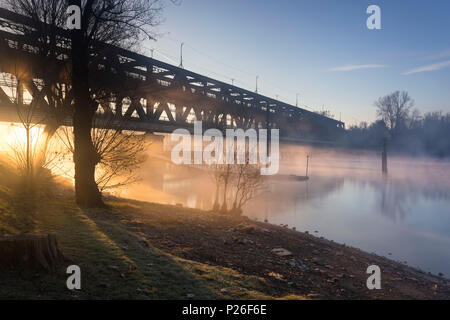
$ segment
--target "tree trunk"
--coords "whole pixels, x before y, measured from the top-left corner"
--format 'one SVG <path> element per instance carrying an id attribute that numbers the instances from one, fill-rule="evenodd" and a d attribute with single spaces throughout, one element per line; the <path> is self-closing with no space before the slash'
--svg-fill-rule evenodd
<path id="1" fill-rule="evenodd" d="M 75 174 L 75 185 L 76 201 L 79 206 L 88 208 L 97 207 L 105 207 L 101 197 L 101 194 L 95 181 L 95 168 L 98 161 L 98 157 L 92 144 L 91 133 L 91 125 L 93 116 L 89 110 L 90 106 L 87 105 L 83 108 L 76 108 L 75 111 L 73 124 L 74 128 L 74 152 Z"/>
<path id="2" fill-rule="evenodd" d="M 55 272 L 61 264 L 68 261 L 61 252 L 58 247 L 55 235 L 41 235 L 31 234 L 12 237 L 0 238 L 0 268 L 5 269 L 31 270 L 38 269 L 42 269 L 49 272 Z"/>
<path id="3" fill-rule="evenodd" d="M 75 29 L 71 31 L 72 35 L 72 87 L 74 98 L 74 114 L 73 118 L 74 138 L 75 189 L 77 204 L 81 207 L 89 208 L 105 206 L 103 202 L 95 180 L 95 167 L 99 161 L 98 156 L 93 146 L 91 134 L 92 124 L 94 115 L 97 108 L 95 104 L 91 99 L 89 89 L 89 64 L 88 54 L 89 52 L 89 45 L 84 38 L 82 30 Z M 81 1 L 68 1 L 79 5 Z"/>
<path id="4" fill-rule="evenodd" d="M 228 177 L 227 175 L 224 179 L 224 189 L 223 198 L 223 202 L 222 206 L 221 211 L 225 213 L 228 210 L 227 205 L 227 195 L 228 181 Z M 228 172 L 227 173 L 228 175 Z"/>
<path id="5" fill-rule="evenodd" d="M 220 208 L 219 202 L 219 198 L 220 186 L 219 181 L 216 181 L 216 188 L 215 201 L 213 207 L 213 211 L 218 211 Z"/>

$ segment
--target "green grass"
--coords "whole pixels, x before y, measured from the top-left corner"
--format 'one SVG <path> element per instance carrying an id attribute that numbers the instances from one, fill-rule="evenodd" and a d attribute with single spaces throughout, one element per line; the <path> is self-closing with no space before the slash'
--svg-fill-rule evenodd
<path id="1" fill-rule="evenodd" d="M 188 294 L 193 294 L 196 299 L 270 299 L 268 287 L 263 279 L 238 273 L 232 269 L 204 264 L 179 258 L 158 250 L 138 234 L 128 230 L 119 222 L 121 206 L 127 204 L 111 204 L 111 210 L 81 210 L 70 200 L 55 200 L 54 198 L 40 197 L 33 208 L 28 212 L 22 207 L 19 213 L 14 191 L 7 186 L 0 186 L 0 232 L 4 234 L 19 234 L 22 228 L 29 231 L 31 224 L 36 231 L 56 234 L 59 246 L 63 253 L 75 264 L 81 266 L 82 290 L 69 291 L 66 286 L 65 266 L 56 274 L 33 272 L 24 274 L 13 271 L 0 271 L 0 298 L 9 299 L 186 299 Z M 0 171 L 0 176 L 5 174 L 3 167 Z M 226 293 L 220 292 L 223 287 L 227 289 Z"/>

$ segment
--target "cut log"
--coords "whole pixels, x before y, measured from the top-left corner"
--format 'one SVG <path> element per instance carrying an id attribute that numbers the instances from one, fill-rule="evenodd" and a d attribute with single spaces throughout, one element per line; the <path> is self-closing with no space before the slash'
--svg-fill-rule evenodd
<path id="1" fill-rule="evenodd" d="M 58 247 L 55 235 L 47 234 L 27 234 L 18 236 L 0 238 L 0 269 L 14 269 L 27 270 L 42 269 L 49 272 L 55 272 L 59 266 L 67 260 L 61 252 Z"/>

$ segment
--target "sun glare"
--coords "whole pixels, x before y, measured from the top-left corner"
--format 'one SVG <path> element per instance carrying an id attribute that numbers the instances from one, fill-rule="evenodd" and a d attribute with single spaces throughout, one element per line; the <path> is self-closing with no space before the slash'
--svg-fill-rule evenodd
<path id="1" fill-rule="evenodd" d="M 26 145 L 27 137 L 27 133 L 25 129 L 20 124 L 16 124 L 0 123 L 0 138 L 5 142 L 1 144 L 0 149 L 3 151 L 7 151 L 13 146 Z M 42 140 L 44 132 L 42 127 L 36 126 L 30 130 L 30 137 L 31 145 L 34 146 Z"/>

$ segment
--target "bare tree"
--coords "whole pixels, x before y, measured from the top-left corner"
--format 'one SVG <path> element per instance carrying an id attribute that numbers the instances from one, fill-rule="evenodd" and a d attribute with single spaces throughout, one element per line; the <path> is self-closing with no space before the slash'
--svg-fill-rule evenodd
<path id="1" fill-rule="evenodd" d="M 208 166 L 214 180 L 216 188 L 215 201 L 213 207 L 213 211 L 219 211 L 223 213 L 241 214 L 243 206 L 260 192 L 263 190 L 263 178 L 260 173 L 260 166 L 251 164 L 247 161 L 243 164 L 215 164 Z M 222 190 L 222 205 L 220 206 L 219 202 L 220 190 Z M 232 202 L 230 206 L 228 203 L 230 198 Z"/>
<path id="2" fill-rule="evenodd" d="M 37 25 L 43 22 L 50 23 L 57 27 L 64 27 L 66 16 L 66 10 L 69 5 L 74 5 L 81 8 L 81 29 L 75 29 L 70 32 L 71 64 L 71 80 L 74 111 L 73 119 L 74 135 L 75 189 L 77 204 L 84 207 L 100 207 L 104 205 L 95 180 L 95 166 L 99 162 L 98 155 L 93 144 L 91 134 L 92 123 L 98 105 L 95 101 L 95 93 L 89 90 L 94 86 L 90 83 L 89 70 L 90 64 L 100 49 L 100 43 L 127 48 L 130 48 L 144 38 L 153 38 L 153 28 L 161 22 L 161 17 L 163 0 L 70 0 L 66 1 L 50 0 L 7 0 L 15 12 L 24 14 L 35 20 Z M 108 46 L 103 46 L 103 50 L 108 50 Z M 57 35 L 54 40 L 58 41 Z M 47 34 L 43 37 L 47 39 Z"/>
<path id="3" fill-rule="evenodd" d="M 404 126 L 408 118 L 410 111 L 414 104 L 414 102 L 406 91 L 397 91 L 393 93 L 380 98 L 374 103 L 377 108 L 377 115 L 380 119 L 384 121 L 392 136 L 397 135 L 398 131 Z"/>
<path id="4" fill-rule="evenodd" d="M 61 36 L 60 31 L 64 26 L 66 21 L 66 6 L 65 1 L 55 0 L 4 0 L 4 6 L 19 14 L 23 15 L 29 18 L 29 24 L 14 24 L 7 21 L 2 21 L 1 26 L 20 34 L 24 35 L 33 39 L 36 44 L 32 50 L 34 54 L 45 60 L 51 61 L 57 59 L 64 60 L 60 49 L 69 47 L 68 39 Z M 45 120 L 45 131 L 48 138 L 47 143 L 70 112 L 71 106 L 71 86 L 68 84 L 70 76 L 70 66 L 67 62 L 61 69 L 61 64 L 46 63 L 33 66 L 33 74 L 28 74 L 23 80 L 23 85 L 27 86 L 33 95 L 37 96 L 40 103 L 44 103 L 48 106 L 47 116 Z M 32 83 L 38 74 L 41 87 L 38 88 Z M 11 61 L 15 57 L 8 57 Z"/>
<path id="5" fill-rule="evenodd" d="M 231 184 L 233 177 L 234 179 L 233 172 L 233 166 L 229 164 L 224 164 L 221 168 L 221 179 L 223 186 L 223 201 L 221 209 L 221 211 L 226 212 L 228 211 L 227 199 L 229 190 L 229 185 Z"/>
<path id="6" fill-rule="evenodd" d="M 221 165 L 217 164 L 213 163 L 215 164 L 211 164 L 209 169 L 216 187 L 215 194 L 215 199 L 212 210 L 215 211 L 219 211 L 220 209 L 219 197 L 220 195 L 220 188 L 222 181 L 223 176 L 222 174 Z"/>
<path id="7" fill-rule="evenodd" d="M 91 131 L 92 140 L 94 149 L 97 155 L 98 162 L 95 164 L 99 166 L 95 176 L 96 184 L 101 192 L 133 183 L 139 180 L 138 171 L 147 158 L 145 152 L 150 143 L 147 142 L 146 135 L 133 131 L 124 129 L 124 123 L 112 116 L 100 115 L 97 114 L 94 118 L 94 122 Z M 74 137 L 73 132 L 70 127 L 62 127 L 57 131 L 57 135 L 65 146 L 72 157 L 75 151 L 74 144 Z M 65 161 L 67 155 L 59 160 Z"/>
<path id="8" fill-rule="evenodd" d="M 411 114 L 409 118 L 409 122 L 408 127 L 411 129 L 419 128 L 423 119 L 423 117 L 419 109 L 414 109 Z"/>
<path id="9" fill-rule="evenodd" d="M 22 79 L 18 71 L 13 74 L 9 73 L 0 73 L 0 85 L 7 90 L 8 101 L 2 102 L 13 106 L 16 110 L 18 121 L 25 132 L 25 141 L 21 141 L 21 137 L 17 136 L 15 141 L 10 144 L 12 159 L 20 173 L 26 178 L 26 182 L 30 185 L 34 183 L 34 178 L 38 176 L 44 168 L 48 168 L 55 158 L 55 154 L 48 153 L 48 141 L 46 131 L 41 129 L 42 125 L 46 123 L 46 115 L 39 106 L 40 95 L 42 91 L 38 92 L 38 97 L 34 97 L 31 101 L 26 101 L 24 98 Z M 39 81 L 38 80 L 35 84 L 39 91 Z"/>
<path id="10" fill-rule="evenodd" d="M 235 178 L 233 165 L 229 164 L 220 164 L 214 163 L 210 164 L 208 168 L 214 181 L 216 189 L 215 196 L 215 201 L 213 206 L 213 210 L 215 211 L 228 212 L 228 199 L 230 195 L 230 186 Z M 220 205 L 220 198 L 222 198 L 222 205 Z M 222 195 L 220 192 L 222 189 Z"/>
<path id="11" fill-rule="evenodd" d="M 253 165 L 248 163 L 245 164 L 235 165 L 235 185 L 233 205 L 231 212 L 235 214 L 242 214 L 242 209 L 244 205 L 258 194 L 262 190 L 263 186 L 263 179 L 260 173 L 260 165 Z"/>

